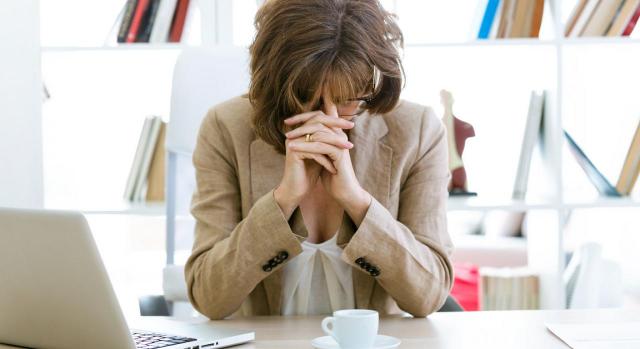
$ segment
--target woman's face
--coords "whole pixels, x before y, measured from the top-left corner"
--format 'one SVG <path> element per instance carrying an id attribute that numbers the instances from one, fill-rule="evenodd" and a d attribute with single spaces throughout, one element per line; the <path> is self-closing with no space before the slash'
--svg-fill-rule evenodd
<path id="1" fill-rule="evenodd" d="M 331 114 L 336 112 L 331 112 L 335 107 L 338 117 L 351 121 L 354 117 L 363 113 L 367 104 L 370 99 L 370 95 L 362 92 L 355 98 L 348 99 L 347 101 L 335 104 L 331 101 L 335 100 L 331 97 L 331 93 L 325 85 L 320 103 L 320 107 L 326 114 Z"/>
<path id="2" fill-rule="evenodd" d="M 350 120 L 364 111 L 365 102 L 361 100 L 357 99 L 336 105 L 338 113 L 338 116 L 346 120 Z"/>

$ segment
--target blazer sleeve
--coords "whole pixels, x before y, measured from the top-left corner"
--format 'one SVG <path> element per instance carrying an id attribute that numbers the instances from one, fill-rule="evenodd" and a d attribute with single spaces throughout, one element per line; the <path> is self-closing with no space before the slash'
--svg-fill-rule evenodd
<path id="1" fill-rule="evenodd" d="M 377 282 L 396 302 L 401 309 L 415 316 L 423 317 L 439 309 L 445 301 L 453 284 L 453 270 L 450 259 L 453 248 L 447 229 L 446 206 L 448 196 L 447 187 L 451 175 L 448 166 L 448 147 L 446 135 L 446 129 L 431 108 L 426 108 L 422 120 L 417 157 L 400 189 L 399 206 L 397 219 L 380 202 L 373 198 L 369 208 L 351 240 L 345 247 L 342 257 L 344 261 L 362 270 L 360 264 L 369 263 L 368 267 L 377 269 Z"/>
<path id="2" fill-rule="evenodd" d="M 195 167 L 197 187 L 192 197 L 191 212 L 196 220 L 194 245 L 185 267 L 185 275 L 189 298 L 195 309 L 211 319 L 221 319 L 234 313 L 257 284 L 280 267 L 285 259 L 290 259 L 302 252 L 300 243 L 303 238 L 294 233 L 276 201 L 272 190 L 257 200 L 246 216 L 242 219 L 241 198 L 235 156 L 232 151 L 230 135 L 216 115 L 215 109 L 211 109 L 201 124 L 193 157 L 193 163 Z M 267 268 L 270 261 L 272 266 Z"/>

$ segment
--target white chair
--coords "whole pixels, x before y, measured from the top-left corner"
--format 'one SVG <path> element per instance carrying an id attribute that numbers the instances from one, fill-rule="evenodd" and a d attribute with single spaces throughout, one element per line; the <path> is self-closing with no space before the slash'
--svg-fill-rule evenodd
<path id="1" fill-rule="evenodd" d="M 168 125 L 165 145 L 167 158 L 166 181 L 166 267 L 163 271 L 163 287 L 165 298 L 172 306 L 172 315 L 178 317 L 191 316 L 194 312 L 188 301 L 183 266 L 176 264 L 176 249 L 190 251 L 193 240 L 194 219 L 189 212 L 190 200 L 195 187 L 195 173 L 191 160 L 201 122 L 209 108 L 227 99 L 248 92 L 249 74 L 248 69 L 249 57 L 247 48 L 221 47 L 212 49 L 187 49 L 178 58 L 175 66 L 172 85 L 170 119 Z"/>

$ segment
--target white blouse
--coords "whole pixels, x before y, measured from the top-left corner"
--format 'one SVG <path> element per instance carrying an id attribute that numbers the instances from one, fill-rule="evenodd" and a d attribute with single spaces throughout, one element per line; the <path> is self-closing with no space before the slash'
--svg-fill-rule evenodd
<path id="1" fill-rule="evenodd" d="M 331 314 L 334 310 L 355 308 L 355 306 L 351 266 L 340 258 L 343 251 L 336 243 L 338 234 L 336 232 L 332 238 L 318 244 L 310 243 L 305 240 L 302 244 L 303 252 L 284 265 L 283 270 L 282 315 L 308 315 Z"/>

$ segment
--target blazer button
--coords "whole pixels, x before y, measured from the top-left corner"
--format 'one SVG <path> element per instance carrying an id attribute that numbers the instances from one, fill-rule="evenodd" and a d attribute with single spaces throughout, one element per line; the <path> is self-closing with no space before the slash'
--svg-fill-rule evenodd
<path id="1" fill-rule="evenodd" d="M 370 272 L 370 276 L 371 275 L 374 277 L 376 277 L 380 275 L 380 270 L 374 267 Z"/>
<path id="2" fill-rule="evenodd" d="M 357 265 L 361 266 L 365 263 L 365 259 L 362 257 L 360 257 L 356 259 L 355 262 Z"/>
<path id="3" fill-rule="evenodd" d="M 279 263 L 273 259 L 268 262 L 268 266 L 272 268 L 276 267 Z"/>
<path id="4" fill-rule="evenodd" d="M 361 268 L 366 269 L 364 270 L 368 270 L 372 267 L 370 263 L 364 262 L 361 266 Z"/>
<path id="5" fill-rule="evenodd" d="M 276 262 L 278 264 L 282 263 L 284 261 L 278 257 L 280 256 L 277 256 L 272 259 L 272 260 Z"/>
<path id="6" fill-rule="evenodd" d="M 287 259 L 289 255 L 287 251 L 281 251 L 280 253 L 279 251 L 278 257 L 283 261 Z"/>
<path id="7" fill-rule="evenodd" d="M 266 264 L 262 266 L 263 271 L 268 272 L 269 272 L 273 269 L 272 268 L 269 264 Z"/>

